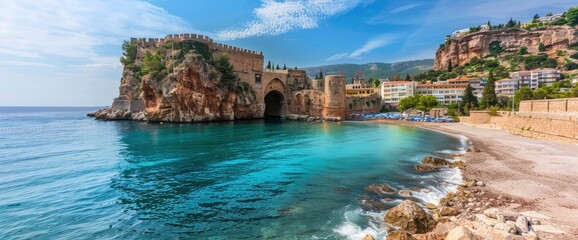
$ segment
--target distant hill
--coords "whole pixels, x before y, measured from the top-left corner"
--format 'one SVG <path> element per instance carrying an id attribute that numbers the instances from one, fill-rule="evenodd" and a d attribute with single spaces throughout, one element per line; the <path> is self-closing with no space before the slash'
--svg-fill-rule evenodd
<path id="1" fill-rule="evenodd" d="M 392 63 L 378 63 L 356 64 L 341 64 L 301 68 L 306 71 L 313 80 L 322 68 L 324 75 L 331 74 L 345 74 L 348 83 L 349 81 L 350 83 L 357 70 L 364 74 L 364 79 L 381 79 L 393 76 L 400 72 L 401 77 L 405 77 L 406 74 L 415 75 L 428 70 L 432 69 L 434 61 L 433 59 L 426 59 L 422 60 L 418 60 Z"/>

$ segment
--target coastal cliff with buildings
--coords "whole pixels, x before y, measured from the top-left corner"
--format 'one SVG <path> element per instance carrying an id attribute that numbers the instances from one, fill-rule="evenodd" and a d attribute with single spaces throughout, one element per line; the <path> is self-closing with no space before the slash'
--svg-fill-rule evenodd
<path id="1" fill-rule="evenodd" d="M 118 97 L 114 99 L 111 107 L 90 114 L 98 119 L 111 120 L 130 120 L 176 122 L 194 122 L 227 121 L 238 119 L 253 119 L 267 117 L 285 117 L 296 115 L 302 118 L 340 120 L 353 113 L 378 112 L 381 108 L 381 95 L 373 89 L 368 89 L 362 93 L 347 93 L 345 75 L 330 75 L 318 80 L 311 80 L 304 70 L 264 68 L 264 57 L 262 52 L 254 51 L 217 43 L 208 37 L 195 34 L 175 34 L 160 38 L 134 38 L 122 45 L 124 52 L 121 61 L 124 65 Z"/>
<path id="2" fill-rule="evenodd" d="M 445 43 L 440 46 L 435 55 L 433 70 L 447 70 L 450 64 L 455 67 L 469 63 L 472 58 L 477 57 L 481 59 L 493 52 L 489 43 L 497 42 L 504 52 L 514 52 L 519 51 L 522 47 L 526 47 L 528 53 L 533 54 L 540 53 L 540 45 L 542 44 L 549 50 L 568 49 L 571 44 L 578 42 L 578 27 L 564 26 L 549 26 L 531 30 L 531 31 L 521 28 L 515 28 L 492 30 L 487 30 L 473 33 L 457 34 L 455 32 L 453 37 L 448 36 Z"/>

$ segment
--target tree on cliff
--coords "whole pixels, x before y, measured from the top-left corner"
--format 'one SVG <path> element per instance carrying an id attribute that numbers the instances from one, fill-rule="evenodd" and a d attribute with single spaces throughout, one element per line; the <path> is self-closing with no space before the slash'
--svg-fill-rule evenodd
<path id="1" fill-rule="evenodd" d="M 453 70 L 452 64 L 451 60 L 448 60 L 448 72 L 452 72 Z"/>
<path id="2" fill-rule="evenodd" d="M 271 69 L 271 63 L 269 59 L 266 69 Z"/>
<path id="3" fill-rule="evenodd" d="M 233 67 L 228 60 L 228 55 L 224 54 L 223 53 L 221 57 L 217 62 L 216 60 L 215 66 L 217 70 L 221 73 L 221 82 L 229 91 L 233 91 L 236 87 L 239 80 L 239 79 Z"/>
<path id="4" fill-rule="evenodd" d="M 529 49 L 525 46 L 521 47 L 519 51 L 519 55 L 524 55 L 528 53 L 527 49 L 528 50 Z"/>
<path id="5" fill-rule="evenodd" d="M 490 71 L 489 74 L 487 82 L 484 88 L 480 104 L 480 108 L 482 109 L 486 109 L 497 104 L 497 97 L 495 91 L 495 80 L 493 71 Z"/>
<path id="6" fill-rule="evenodd" d="M 505 28 L 511 28 L 515 26 L 516 26 L 516 22 L 512 20 L 514 19 L 510 18 L 510 20 L 506 23 Z"/>
<path id="7" fill-rule="evenodd" d="M 125 66 L 130 68 L 134 67 L 134 65 L 137 53 L 137 48 L 136 44 L 131 44 L 127 41 L 124 41 L 122 45 L 123 54 L 120 59 L 120 62 Z"/>
<path id="8" fill-rule="evenodd" d="M 473 94 L 473 88 L 469 83 L 466 87 L 465 91 L 459 106 L 459 110 L 462 114 L 469 115 L 469 111 L 478 108 L 478 101 L 477 97 Z"/>
<path id="9" fill-rule="evenodd" d="M 574 26 L 578 25 L 578 7 L 571 7 L 573 8 L 569 8 L 565 15 L 566 21 L 568 25 L 573 26 Z"/>
<path id="10" fill-rule="evenodd" d="M 544 44 L 542 43 L 540 43 L 538 49 L 539 47 L 539 51 L 542 52 L 546 51 L 546 48 Z"/>

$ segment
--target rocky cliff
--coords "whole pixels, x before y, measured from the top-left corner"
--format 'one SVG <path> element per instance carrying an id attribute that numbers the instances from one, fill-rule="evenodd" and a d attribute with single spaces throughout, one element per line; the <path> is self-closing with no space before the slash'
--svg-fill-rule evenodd
<path id="1" fill-rule="evenodd" d="M 495 30 L 470 34 L 450 41 L 440 47 L 436 52 L 433 69 L 436 70 L 446 70 L 451 60 L 452 66 L 462 65 L 469 62 L 470 58 L 477 57 L 482 58 L 490 53 L 490 43 L 498 40 L 504 52 L 512 52 L 517 51 L 524 46 L 528 48 L 528 52 L 532 54 L 539 53 L 539 44 L 544 44 L 548 50 L 567 49 L 570 44 L 578 42 L 578 27 L 560 26 L 552 26 L 530 31 L 519 29 L 515 29 Z"/>
<path id="2" fill-rule="evenodd" d="M 155 48 L 157 49 L 139 49 L 134 58 L 134 64 L 125 64 L 119 90 L 119 97 L 115 98 L 115 103 L 123 102 L 130 106 L 132 102 L 138 101 L 142 107 L 142 111 L 132 111 L 122 110 L 131 107 L 115 108 L 114 103 L 112 108 L 103 109 L 89 115 L 98 119 L 115 120 L 139 120 L 177 122 L 201 122 L 256 118 L 261 117 L 265 107 L 257 103 L 256 94 L 249 85 L 239 80 L 226 59 L 214 60 L 211 55 L 201 53 L 204 51 Z"/>

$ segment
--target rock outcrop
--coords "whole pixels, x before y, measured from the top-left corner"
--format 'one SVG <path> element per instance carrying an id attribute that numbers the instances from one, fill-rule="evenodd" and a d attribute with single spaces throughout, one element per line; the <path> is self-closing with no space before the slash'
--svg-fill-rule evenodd
<path id="1" fill-rule="evenodd" d="M 400 204 L 394 207 L 388 211 L 384 218 L 385 222 L 413 234 L 420 233 L 425 233 L 431 231 L 435 227 L 436 223 L 430 215 L 425 212 L 422 208 L 412 201 L 406 200 Z"/>
<path id="2" fill-rule="evenodd" d="M 250 119 L 257 117 L 259 111 L 255 95 L 250 88 L 239 91 L 230 90 L 221 83 L 221 74 L 211 65 L 195 54 L 188 54 L 185 61 L 175 69 L 175 73 L 161 79 L 149 78 L 143 79 L 143 91 L 146 108 L 145 115 L 149 121 L 194 122 L 203 122 L 223 120 Z"/>
<path id="3" fill-rule="evenodd" d="M 570 44 L 578 42 L 578 28 L 574 28 L 569 26 L 552 26 L 530 31 L 518 29 L 495 30 L 470 34 L 451 41 L 447 44 L 441 45 L 437 51 L 435 56 L 433 70 L 443 70 L 447 69 L 450 61 L 454 67 L 468 63 L 471 58 L 476 57 L 482 58 L 490 53 L 489 44 L 494 41 L 500 41 L 502 49 L 507 52 L 512 52 L 517 51 L 523 46 L 528 47 L 528 52 L 534 54 L 539 52 L 538 46 L 543 43 L 547 48 L 555 50 L 558 49 L 567 49 Z"/>

